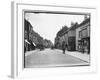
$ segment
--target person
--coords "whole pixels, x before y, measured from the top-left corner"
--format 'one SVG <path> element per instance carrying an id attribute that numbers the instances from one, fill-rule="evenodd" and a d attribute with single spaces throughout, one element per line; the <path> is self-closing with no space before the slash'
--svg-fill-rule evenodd
<path id="1" fill-rule="evenodd" d="M 65 55 L 65 51 L 66 47 L 65 40 L 62 44 L 63 55 L 64 53 Z"/>

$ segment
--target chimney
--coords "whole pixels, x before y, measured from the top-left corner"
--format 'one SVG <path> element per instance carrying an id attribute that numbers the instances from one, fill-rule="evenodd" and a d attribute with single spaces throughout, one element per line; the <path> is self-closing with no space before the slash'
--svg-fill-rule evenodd
<path id="1" fill-rule="evenodd" d="M 76 23 L 73 22 L 71 22 L 71 26 L 72 26 Z"/>
<path id="2" fill-rule="evenodd" d="M 89 15 L 85 15 L 84 18 L 84 20 L 88 19 L 90 16 Z"/>

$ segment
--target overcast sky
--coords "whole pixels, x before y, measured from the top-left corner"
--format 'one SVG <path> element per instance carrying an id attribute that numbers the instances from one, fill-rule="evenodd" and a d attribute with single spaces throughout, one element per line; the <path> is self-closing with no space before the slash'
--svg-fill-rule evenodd
<path id="1" fill-rule="evenodd" d="M 62 28 L 62 26 L 66 25 L 66 26 L 70 27 L 71 23 L 72 22 L 76 22 L 81 23 L 84 19 L 84 15 L 76 15 L 62 14 L 53 14 L 39 13 L 40 14 L 32 13 L 26 13 L 25 16 L 26 20 L 27 20 L 32 24 L 34 31 L 36 31 L 38 33 L 45 39 L 45 38 L 51 40 L 54 44 L 54 40 L 58 31 Z"/>

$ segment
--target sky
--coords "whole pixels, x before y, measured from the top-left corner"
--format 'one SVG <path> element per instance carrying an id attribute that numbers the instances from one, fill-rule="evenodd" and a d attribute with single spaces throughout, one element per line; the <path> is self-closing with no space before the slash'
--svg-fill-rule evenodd
<path id="1" fill-rule="evenodd" d="M 41 36 L 45 39 L 51 40 L 53 44 L 57 33 L 62 27 L 63 26 L 65 25 L 69 27 L 71 26 L 71 22 L 76 22 L 81 23 L 84 19 L 84 15 L 76 15 L 62 14 L 54 14 L 40 13 L 36 14 L 38 13 L 25 13 L 25 17 L 27 21 L 28 20 L 31 24 L 33 26 L 33 30 L 39 34 L 41 35 L 39 36 Z"/>

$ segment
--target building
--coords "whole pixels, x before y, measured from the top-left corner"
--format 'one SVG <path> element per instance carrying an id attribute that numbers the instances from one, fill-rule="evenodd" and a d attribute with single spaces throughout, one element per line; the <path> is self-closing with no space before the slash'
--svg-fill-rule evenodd
<path id="1" fill-rule="evenodd" d="M 42 50 L 47 47 L 51 47 L 53 45 L 51 41 L 46 39 L 43 39 L 43 37 L 41 37 L 38 33 L 34 31 L 33 27 L 30 23 L 29 21 L 25 20 L 24 21 L 24 52 L 33 50 L 37 48 L 41 50 Z"/>
<path id="2" fill-rule="evenodd" d="M 29 26 L 30 24 L 25 18 L 24 23 L 24 52 L 29 51 L 30 42 L 29 41 Z"/>
<path id="3" fill-rule="evenodd" d="M 72 23 L 70 28 L 66 28 L 66 26 L 64 27 L 59 31 L 58 31 L 57 35 L 55 39 L 55 48 L 61 49 L 62 48 L 62 44 L 64 41 L 67 46 L 66 47 L 67 50 L 72 51 L 76 51 L 76 50 L 83 53 L 85 52 L 86 53 L 90 53 L 90 18 L 85 16 L 84 22 L 83 20 L 80 24 L 76 23 Z"/>
<path id="4" fill-rule="evenodd" d="M 76 29 L 78 25 L 78 23 L 73 23 L 73 24 L 72 23 L 70 28 L 67 27 L 67 28 L 63 28 L 64 30 L 60 30 L 58 33 L 60 34 L 55 38 L 55 44 L 58 45 L 59 48 L 61 49 L 62 45 L 63 42 L 65 42 L 65 45 L 66 45 L 66 49 L 70 51 L 75 51 L 76 50 Z M 66 27 L 66 26 L 65 26 Z"/>
<path id="5" fill-rule="evenodd" d="M 67 46 L 68 44 L 67 50 L 71 51 L 75 51 L 76 49 L 76 29 L 78 25 L 78 23 L 74 23 L 72 24 L 71 25 L 71 26 L 68 31 L 67 34 L 67 39 L 68 37 L 67 42 Z"/>
<path id="6" fill-rule="evenodd" d="M 24 52 L 29 51 L 35 49 L 35 44 L 33 44 L 33 43 L 32 39 L 33 41 L 32 34 L 33 28 L 31 24 L 25 19 L 24 22 Z"/>
<path id="7" fill-rule="evenodd" d="M 81 23 L 79 25 L 76 30 L 76 50 L 84 53 L 84 52 L 89 53 L 90 53 L 90 18 L 85 18 L 85 20 Z"/>
<path id="8" fill-rule="evenodd" d="M 62 49 L 62 44 L 64 41 L 66 45 L 67 43 L 67 37 L 66 33 L 68 29 L 68 27 L 67 26 L 63 26 L 61 30 L 59 31 L 58 32 L 55 38 L 55 44 L 54 42 L 55 48 Z"/>
<path id="9" fill-rule="evenodd" d="M 44 44 L 43 44 L 45 48 L 50 48 L 54 45 L 53 44 L 50 40 L 44 39 L 43 43 L 44 41 Z"/>

